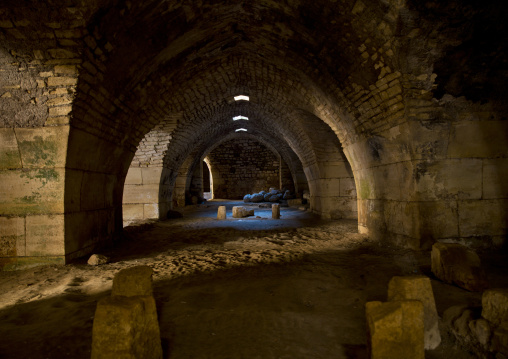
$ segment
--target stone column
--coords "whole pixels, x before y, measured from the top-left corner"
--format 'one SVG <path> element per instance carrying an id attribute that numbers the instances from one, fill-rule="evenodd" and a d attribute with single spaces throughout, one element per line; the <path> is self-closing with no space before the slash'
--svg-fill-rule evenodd
<path id="1" fill-rule="evenodd" d="M 217 218 L 218 220 L 222 220 L 226 219 L 227 214 L 226 213 L 226 206 L 219 206 L 218 211 Z"/>
<path id="2" fill-rule="evenodd" d="M 272 219 L 280 219 L 280 204 L 273 204 L 272 207 Z"/>

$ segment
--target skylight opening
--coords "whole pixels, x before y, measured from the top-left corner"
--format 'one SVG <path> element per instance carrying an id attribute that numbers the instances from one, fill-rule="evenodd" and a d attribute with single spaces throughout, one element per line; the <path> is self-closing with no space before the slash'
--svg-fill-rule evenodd
<path id="1" fill-rule="evenodd" d="M 233 117 L 234 122 L 235 121 L 240 120 L 248 120 L 248 117 L 243 116 L 239 115 L 241 116 L 237 116 Z"/>
<path id="2" fill-rule="evenodd" d="M 238 128 L 240 129 L 236 129 L 235 132 L 247 132 L 247 129 L 243 128 Z"/>
<path id="3" fill-rule="evenodd" d="M 246 100 L 244 101 L 249 101 L 249 96 L 243 95 L 237 95 L 239 96 L 235 96 L 234 99 L 235 101 Z"/>

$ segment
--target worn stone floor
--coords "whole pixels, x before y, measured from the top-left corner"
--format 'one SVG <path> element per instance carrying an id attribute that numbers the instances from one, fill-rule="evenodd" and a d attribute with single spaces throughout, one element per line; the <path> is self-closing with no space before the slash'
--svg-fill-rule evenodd
<path id="1" fill-rule="evenodd" d="M 97 300 L 109 294 L 114 274 L 121 269 L 136 265 L 148 265 L 154 269 L 154 293 L 157 303 L 164 354 L 166 358 L 366 358 L 365 301 L 386 300 L 387 282 L 395 275 L 425 274 L 431 277 L 439 315 L 452 305 L 463 304 L 475 306 L 480 304 L 480 294 L 469 292 L 437 281 L 430 272 L 430 253 L 382 246 L 357 233 L 355 220 L 322 221 L 304 210 L 293 208 L 281 208 L 281 220 L 271 220 L 271 209 L 255 209 L 255 217 L 236 219 L 230 218 L 233 202 L 210 201 L 206 204 L 186 208 L 184 218 L 126 227 L 124 241 L 102 252 L 111 257 L 111 263 L 96 267 L 86 265 L 86 258 L 72 265 L 39 267 L 17 272 L 0 272 L 0 358 L 89 358 L 93 318 Z M 475 358 L 473 354 L 461 349 L 442 327 L 442 344 L 435 350 L 426 352 L 426 358 Z M 494 254 L 488 254 L 487 269 L 493 286 L 507 286 L 506 261 Z M 224 222 L 216 220 L 217 207 L 226 203 L 229 216 Z"/>

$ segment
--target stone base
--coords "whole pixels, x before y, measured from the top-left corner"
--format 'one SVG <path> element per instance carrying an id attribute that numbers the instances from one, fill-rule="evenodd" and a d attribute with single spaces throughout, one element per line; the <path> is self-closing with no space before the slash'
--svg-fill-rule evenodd
<path id="1" fill-rule="evenodd" d="M 114 359 L 118 358 L 129 359 L 158 359 L 162 358 L 162 350 L 155 301 L 152 296 L 137 296 L 133 297 L 113 296 L 99 300 L 94 319 L 92 341 L 92 359 Z"/>

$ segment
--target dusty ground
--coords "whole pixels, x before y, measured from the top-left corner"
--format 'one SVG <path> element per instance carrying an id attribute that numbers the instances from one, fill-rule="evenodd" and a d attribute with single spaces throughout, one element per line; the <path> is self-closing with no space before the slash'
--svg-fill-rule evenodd
<path id="1" fill-rule="evenodd" d="M 425 274 L 430 276 L 430 254 L 381 246 L 356 233 L 356 221 L 322 221 L 303 211 L 292 208 L 281 208 L 282 220 L 271 220 L 271 209 L 256 209 L 257 218 L 216 220 L 217 201 L 187 209 L 184 218 L 125 229 L 128 239 L 103 254 L 111 255 L 112 263 L 96 267 L 88 266 L 84 262 L 63 266 L 45 266 L 17 272 L 0 272 L 0 358 L 89 358 L 93 318 L 97 300 L 109 294 L 114 274 L 123 268 L 144 264 L 154 268 L 154 294 L 157 302 L 165 358 L 292 358 L 366 358 L 366 336 L 364 308 L 365 301 L 386 300 L 387 283 L 394 275 Z M 449 307 L 457 304 L 480 305 L 480 296 L 431 279 L 439 314 Z M 455 345 L 453 340 L 443 333 L 443 342 L 437 349 L 426 353 L 426 358 L 474 358 L 468 353 Z M 506 259 L 499 256 L 486 261 L 493 286 L 508 286 Z M 227 202 L 229 215 L 233 202 Z"/>

